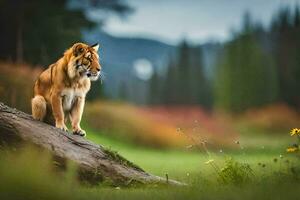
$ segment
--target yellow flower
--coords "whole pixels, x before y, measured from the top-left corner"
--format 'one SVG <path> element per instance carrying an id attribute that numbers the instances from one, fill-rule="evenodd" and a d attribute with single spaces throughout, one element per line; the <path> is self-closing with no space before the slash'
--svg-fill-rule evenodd
<path id="1" fill-rule="evenodd" d="M 286 151 L 289 152 L 295 152 L 299 150 L 299 148 L 297 147 L 289 147 L 289 149 L 288 147 Z"/>
<path id="2" fill-rule="evenodd" d="M 293 128 L 290 132 L 291 136 L 298 134 L 300 134 L 300 129 L 296 128 Z"/>
<path id="3" fill-rule="evenodd" d="M 212 159 L 209 160 L 204 163 L 206 164 L 210 164 L 214 162 L 214 160 Z"/>

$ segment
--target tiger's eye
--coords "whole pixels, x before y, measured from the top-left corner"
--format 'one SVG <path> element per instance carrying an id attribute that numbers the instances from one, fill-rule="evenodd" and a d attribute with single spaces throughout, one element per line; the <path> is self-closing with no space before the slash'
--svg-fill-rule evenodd
<path id="1" fill-rule="evenodd" d="M 81 53 L 85 50 L 82 48 L 80 48 L 79 51 Z"/>
<path id="2" fill-rule="evenodd" d="M 83 63 L 84 65 L 88 65 L 89 64 L 89 60 L 85 58 L 83 58 Z"/>

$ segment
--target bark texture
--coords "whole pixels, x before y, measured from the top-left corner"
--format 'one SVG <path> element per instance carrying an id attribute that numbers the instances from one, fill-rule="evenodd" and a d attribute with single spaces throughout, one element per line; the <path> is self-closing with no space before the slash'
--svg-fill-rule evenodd
<path id="1" fill-rule="evenodd" d="M 185 185 L 184 183 L 159 177 L 148 173 L 136 165 L 122 157 L 117 153 L 109 150 L 100 145 L 95 144 L 81 137 L 60 130 L 54 127 L 39 121 L 34 120 L 30 115 L 9 107 L 0 102 L 0 142 L 11 145 L 22 143 L 31 143 L 48 150 L 53 153 L 55 157 L 62 159 L 70 159 L 78 165 L 80 179 L 96 185 L 104 181 L 108 181 L 115 185 L 148 184 L 160 184 L 181 185 Z"/>

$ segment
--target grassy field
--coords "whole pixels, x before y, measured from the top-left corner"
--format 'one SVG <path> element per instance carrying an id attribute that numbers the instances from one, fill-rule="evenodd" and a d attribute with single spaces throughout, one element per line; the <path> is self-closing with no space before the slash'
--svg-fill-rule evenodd
<path id="1" fill-rule="evenodd" d="M 87 138 L 97 143 L 117 151 L 123 156 L 139 165 L 148 172 L 161 176 L 167 175 L 171 178 L 188 183 L 188 187 L 166 187 L 156 186 L 127 188 L 111 187 L 103 185 L 92 187 L 82 185 L 76 182 L 74 176 L 74 169 L 70 168 L 65 174 L 53 175 L 53 169 L 49 169 L 49 154 L 30 149 L 20 153 L 12 152 L 2 153 L 0 159 L 0 199 L 126 199 L 241 199 L 295 199 L 299 198 L 300 181 L 299 158 L 285 153 L 286 145 L 291 142 L 288 135 L 274 135 L 258 134 L 257 136 L 245 134 L 241 135 L 237 150 L 208 151 L 208 153 L 185 149 L 164 149 L 152 149 L 125 143 L 111 139 L 98 132 L 89 130 Z"/>
<path id="2" fill-rule="evenodd" d="M 298 198 L 297 191 L 300 187 L 298 174 L 294 174 L 290 172 L 292 168 L 298 169 L 299 163 L 298 158 L 290 155 L 285 152 L 286 146 L 293 141 L 287 134 L 276 135 L 269 135 L 264 133 L 254 134 L 249 131 L 245 130 L 240 138 L 237 150 L 209 151 L 209 153 L 201 153 L 196 151 L 182 150 L 155 150 L 123 144 L 104 137 L 97 133 L 90 132 L 88 137 L 94 141 L 116 150 L 125 157 L 136 163 L 149 172 L 164 177 L 166 173 L 171 178 L 189 183 L 189 187 L 184 188 L 123 188 L 119 190 L 109 189 L 108 188 L 99 190 L 95 188 L 91 190 L 84 190 L 90 195 L 94 197 L 100 196 L 106 199 L 138 199 L 142 197 L 146 199 L 239 199 L 243 198 L 248 199 L 275 199 Z M 235 182 L 234 178 L 225 184 L 224 182 L 220 181 L 220 177 L 215 169 L 227 167 L 226 162 L 229 158 L 233 158 L 237 163 L 241 164 L 246 163 L 251 167 L 253 175 L 247 181 Z M 207 160 L 214 159 L 214 165 L 206 164 Z M 231 171 L 239 170 L 235 168 Z"/>
<path id="3" fill-rule="evenodd" d="M 106 137 L 94 131 L 89 131 L 87 138 L 95 142 L 118 152 L 125 157 L 140 166 L 147 171 L 160 176 L 165 176 L 166 173 L 170 176 L 181 180 L 188 180 L 187 174 L 192 177 L 196 174 L 201 173 L 214 173 L 212 168 L 205 164 L 206 161 L 213 159 L 221 165 L 227 157 L 231 157 L 240 162 L 245 162 L 251 164 L 255 169 L 258 165 L 258 163 L 272 163 L 274 158 L 278 158 L 285 153 L 285 148 L 291 141 L 288 135 L 284 136 L 275 135 L 271 138 L 267 135 L 248 135 L 246 134 L 240 138 L 239 144 L 237 144 L 237 150 L 219 150 L 209 151 L 209 154 L 187 149 L 177 150 L 142 148 L 144 147 L 123 143 Z"/>

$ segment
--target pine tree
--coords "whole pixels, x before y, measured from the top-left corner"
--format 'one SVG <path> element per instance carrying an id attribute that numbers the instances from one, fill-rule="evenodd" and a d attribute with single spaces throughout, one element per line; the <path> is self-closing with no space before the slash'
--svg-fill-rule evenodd
<path id="1" fill-rule="evenodd" d="M 117 13 L 125 13 L 129 8 L 118 0 L 88 0 L 83 2 L 79 0 L 44 0 L 40 1 L 32 0 L 21 1 L 11 0 L 0 0 L 0 18 L 1 34 L 0 41 L 1 45 L 0 50 L 0 59 L 8 59 L 14 61 L 36 64 L 47 66 L 53 62 L 62 55 L 63 51 L 68 48 L 74 43 L 82 40 L 81 33 L 83 29 L 88 29 L 94 27 L 101 22 L 94 22 L 86 16 L 87 9 L 94 8 L 110 11 Z M 78 6 L 71 9 L 67 6 L 70 1 L 77 4 Z"/>
<path id="2" fill-rule="evenodd" d="M 190 74 L 191 70 L 191 50 L 187 43 L 188 42 L 184 40 L 179 46 L 178 50 L 178 54 L 175 73 L 175 80 L 174 87 L 175 87 L 177 91 L 175 97 L 175 102 L 178 104 L 188 104 L 191 102 L 191 98 L 190 94 L 191 90 L 189 83 Z"/>
<path id="3" fill-rule="evenodd" d="M 273 25 L 270 34 L 272 35 L 273 41 L 276 44 L 274 49 L 275 49 L 274 55 L 278 69 L 279 73 L 279 82 L 280 100 L 298 108 L 300 107 L 300 97 L 299 93 L 300 87 L 300 57 L 299 53 L 300 45 L 300 16 L 299 7 L 298 5 L 292 13 L 290 9 L 286 8 L 281 9 L 274 19 L 272 24 L 277 24 L 277 26 Z"/>
<path id="4" fill-rule="evenodd" d="M 278 91 L 277 86 L 277 72 L 271 57 L 264 52 L 257 40 L 251 24 L 248 18 L 245 18 L 244 28 L 238 36 L 225 45 L 223 58 L 222 58 L 215 81 L 216 106 L 221 109 L 234 112 L 240 112 L 246 109 L 267 104 L 276 100 Z"/>
<path id="5" fill-rule="evenodd" d="M 192 52 L 191 67 L 189 78 L 190 84 L 190 88 L 191 104 L 198 104 L 206 108 L 210 108 L 212 104 L 212 97 L 210 83 L 209 83 L 205 74 L 204 71 L 203 61 L 202 54 L 200 47 L 194 47 L 196 48 L 192 48 Z"/>
<path id="6" fill-rule="evenodd" d="M 294 12 L 294 20 L 293 18 L 294 25 L 293 23 L 294 27 L 299 27 L 300 25 L 300 14 L 299 5 L 297 5 Z"/>
<path id="7" fill-rule="evenodd" d="M 203 67 L 201 51 L 198 47 L 196 48 L 190 47 L 186 41 L 184 41 L 179 45 L 176 59 L 170 61 L 165 79 L 164 89 L 162 94 L 164 101 L 164 103 L 168 104 L 183 105 L 190 105 L 194 104 L 201 105 L 208 108 L 211 104 L 210 88 L 207 80 L 204 74 Z"/>
<path id="8" fill-rule="evenodd" d="M 162 101 L 165 104 L 175 104 L 176 102 L 176 96 L 178 91 L 176 87 L 176 81 L 177 83 L 176 74 L 177 74 L 176 71 L 177 71 L 175 63 L 173 60 L 174 59 L 170 59 L 167 70 L 166 77 L 161 81 L 163 85 Z"/>

